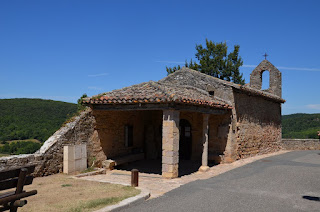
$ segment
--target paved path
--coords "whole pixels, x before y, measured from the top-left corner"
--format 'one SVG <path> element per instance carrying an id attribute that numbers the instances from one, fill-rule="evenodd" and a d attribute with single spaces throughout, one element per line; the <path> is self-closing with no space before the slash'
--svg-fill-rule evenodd
<path id="1" fill-rule="evenodd" d="M 164 194 L 185 184 L 201 179 L 207 179 L 218 175 L 260 159 L 270 156 L 282 154 L 288 151 L 279 151 L 279 152 L 263 155 L 261 155 L 245 159 L 239 160 L 233 163 L 229 164 L 222 164 L 215 166 L 211 167 L 208 172 L 196 172 L 192 174 L 183 176 L 175 179 L 162 179 L 161 175 L 155 174 L 139 173 L 139 187 L 149 190 L 151 194 L 151 198 L 155 198 L 160 196 Z M 96 175 L 92 176 L 82 177 L 79 179 L 88 180 L 112 183 L 126 185 L 130 185 L 131 179 L 131 172 L 122 170 L 112 170 L 103 175 Z"/>
<path id="2" fill-rule="evenodd" d="M 296 151 L 259 160 L 241 167 L 211 178 L 204 180 L 198 180 L 179 187 L 157 198 L 149 200 L 144 203 L 129 208 L 123 211 L 158 211 L 181 211 L 185 212 L 190 211 L 270 211 L 286 211 L 290 212 L 299 211 L 320 211 L 320 151 Z"/>

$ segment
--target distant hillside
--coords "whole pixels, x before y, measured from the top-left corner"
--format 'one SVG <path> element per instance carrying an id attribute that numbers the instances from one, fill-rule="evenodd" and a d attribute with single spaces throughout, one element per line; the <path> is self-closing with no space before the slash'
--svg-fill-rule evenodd
<path id="1" fill-rule="evenodd" d="M 314 139 L 318 138 L 317 133 L 317 131 L 320 131 L 320 114 L 307 114 L 297 113 L 299 114 L 283 115 L 282 118 L 282 137 L 285 138 L 314 138 Z"/>
<path id="2" fill-rule="evenodd" d="M 29 139 L 35 139 L 39 140 L 43 142 L 49 137 L 57 130 L 58 130 L 65 121 L 68 118 L 77 111 L 77 106 L 76 104 L 57 101 L 50 100 L 34 99 L 29 99 L 22 98 L 18 99 L 0 99 L 0 141 L 16 140 Z"/>

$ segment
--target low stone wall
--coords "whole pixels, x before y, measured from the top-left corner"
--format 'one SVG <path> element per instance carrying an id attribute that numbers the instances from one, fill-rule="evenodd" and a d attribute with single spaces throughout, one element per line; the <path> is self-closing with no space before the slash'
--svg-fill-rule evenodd
<path id="1" fill-rule="evenodd" d="M 36 176 L 45 176 L 57 173 L 61 173 L 63 168 L 63 146 L 69 144 L 74 144 L 87 143 L 87 154 L 88 162 L 91 163 L 95 159 L 95 164 L 99 166 L 106 157 L 102 150 L 97 132 L 94 128 L 95 122 L 91 109 L 87 109 L 86 111 L 82 112 L 79 116 L 75 117 L 73 121 L 66 124 L 51 136 L 36 153 L 32 154 L 3 157 L 0 158 L 0 171 L 15 168 L 22 167 L 26 165 L 36 164 L 36 168 L 34 174 Z"/>
<path id="2" fill-rule="evenodd" d="M 282 141 L 281 145 L 283 149 L 288 150 L 320 150 L 320 140 L 318 139 L 282 139 Z"/>

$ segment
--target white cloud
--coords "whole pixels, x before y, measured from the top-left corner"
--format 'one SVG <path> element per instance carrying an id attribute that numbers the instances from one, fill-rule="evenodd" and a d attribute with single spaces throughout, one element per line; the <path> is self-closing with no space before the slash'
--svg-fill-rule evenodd
<path id="1" fill-rule="evenodd" d="M 316 110 L 320 110 L 320 104 L 310 104 L 305 106 L 307 107 L 307 108 Z"/>
<path id="2" fill-rule="evenodd" d="M 89 86 L 88 89 L 95 90 L 102 90 L 102 88 L 94 86 Z"/>
<path id="3" fill-rule="evenodd" d="M 88 77 L 95 77 L 106 76 L 109 74 L 107 73 L 102 73 L 98 74 L 88 75 Z"/>
<path id="4" fill-rule="evenodd" d="M 254 68 L 258 66 L 256 65 L 248 65 L 244 64 L 242 67 Z"/>
<path id="5" fill-rule="evenodd" d="M 287 70 L 302 71 L 313 71 L 320 72 L 320 69 L 316 68 L 312 68 L 300 67 L 288 67 L 276 66 L 278 69 L 283 70 Z M 241 67 L 254 68 L 258 66 L 256 65 L 247 65 L 245 64 Z"/>
<path id="6" fill-rule="evenodd" d="M 154 62 L 163 63 L 167 63 L 180 64 L 185 64 L 185 62 L 177 61 L 173 61 L 161 60 L 157 60 Z"/>
<path id="7" fill-rule="evenodd" d="M 320 72 L 320 69 L 312 68 L 304 68 L 290 67 L 282 67 L 281 66 L 277 67 L 279 69 L 290 70 L 305 71 L 315 71 Z"/>

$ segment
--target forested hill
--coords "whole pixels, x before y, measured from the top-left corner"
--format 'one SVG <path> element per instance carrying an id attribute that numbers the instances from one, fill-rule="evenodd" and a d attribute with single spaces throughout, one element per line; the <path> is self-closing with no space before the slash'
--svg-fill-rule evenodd
<path id="1" fill-rule="evenodd" d="M 316 114 L 307 114 L 297 113 L 299 114 L 283 115 L 282 118 L 282 137 L 285 138 L 314 138 L 318 138 L 317 133 L 317 131 L 320 131 L 320 113 Z"/>
<path id="2" fill-rule="evenodd" d="M 32 138 L 37 139 L 43 142 L 52 135 L 55 131 L 59 129 L 63 123 L 77 111 L 77 106 L 76 104 L 50 100 L 36 99 L 29 99 L 22 98 L 18 99 L 0 99 L 0 141 L 31 139 Z M 320 131 L 320 113 L 318 114 L 294 114 L 282 116 L 282 130 L 283 138 L 318 138 L 317 131 Z"/>
<path id="3" fill-rule="evenodd" d="M 65 121 L 68 118 L 77 111 L 77 106 L 76 104 L 57 101 L 50 100 L 36 99 L 31 99 L 22 98 L 18 99 L 0 99 L 0 141 L 17 140 L 27 139 L 32 138 L 37 139 L 43 142 L 53 134 L 57 130 L 58 130 Z"/>

